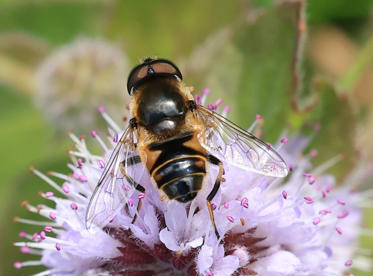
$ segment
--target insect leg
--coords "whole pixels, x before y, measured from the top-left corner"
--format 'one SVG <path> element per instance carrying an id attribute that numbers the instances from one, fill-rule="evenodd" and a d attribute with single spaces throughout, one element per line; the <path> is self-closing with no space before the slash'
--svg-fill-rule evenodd
<path id="1" fill-rule="evenodd" d="M 137 190 L 143 193 L 145 193 L 145 189 L 142 185 L 135 181 L 132 177 L 128 175 L 125 169 L 126 164 L 133 165 L 141 162 L 141 160 L 138 155 L 133 157 L 131 157 L 126 160 L 125 160 L 120 164 L 120 168 L 123 175 L 130 184 Z M 136 221 L 138 212 L 139 212 L 142 206 L 142 198 L 140 198 L 138 202 L 137 209 L 137 211 L 132 221 L 132 225 Z"/>
<path id="2" fill-rule="evenodd" d="M 207 205 L 210 217 L 217 239 L 221 238 L 220 237 L 216 226 L 212 208 L 211 201 L 214 197 L 219 189 L 221 181 L 223 180 L 222 176 L 224 172 L 223 165 L 221 161 L 215 157 L 211 155 L 208 155 L 207 158 L 208 161 L 213 164 L 219 166 L 219 172 L 213 188 L 210 193 L 207 197 Z"/>

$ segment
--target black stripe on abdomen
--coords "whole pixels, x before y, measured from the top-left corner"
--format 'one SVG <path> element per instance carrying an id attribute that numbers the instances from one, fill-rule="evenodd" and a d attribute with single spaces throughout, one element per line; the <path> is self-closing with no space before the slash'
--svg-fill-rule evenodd
<path id="1" fill-rule="evenodd" d="M 205 160 L 204 156 L 185 156 L 171 160 L 160 166 L 154 171 L 153 175 L 158 187 L 165 192 L 169 199 L 175 199 L 182 202 L 186 202 L 192 200 L 196 195 L 199 190 L 201 190 L 204 176 L 206 175 Z"/>
<path id="2" fill-rule="evenodd" d="M 158 188 L 161 188 L 165 184 L 171 181 L 184 176 L 192 174 L 201 173 L 206 173 L 205 166 L 205 161 L 203 157 L 189 157 L 185 156 L 185 157 L 172 160 L 161 166 L 154 172 L 153 176 L 156 180 Z"/>

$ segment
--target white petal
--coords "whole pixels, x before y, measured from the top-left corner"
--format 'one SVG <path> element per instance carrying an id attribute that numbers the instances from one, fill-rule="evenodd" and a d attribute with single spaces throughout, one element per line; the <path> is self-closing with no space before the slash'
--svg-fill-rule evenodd
<path id="1" fill-rule="evenodd" d="M 192 241 L 187 243 L 187 245 L 188 245 L 193 248 L 196 248 L 202 245 L 203 243 L 203 238 L 201 237 L 199 238 L 198 238 Z"/>
<path id="2" fill-rule="evenodd" d="M 165 228 L 161 230 L 161 231 L 159 234 L 160 240 L 164 243 L 167 248 L 173 251 L 179 251 L 180 249 L 180 247 L 177 243 L 174 236 L 173 232 L 167 230 L 169 229 Z"/>
<path id="3" fill-rule="evenodd" d="M 261 275 L 266 275 L 266 273 L 272 275 L 272 273 L 275 275 L 289 275 L 296 273 L 299 266 L 301 264 L 299 259 L 293 254 L 287 251 L 279 251 L 271 255 L 263 258 L 255 264 L 255 268 L 253 269 Z"/>
<path id="4" fill-rule="evenodd" d="M 239 265 L 239 259 L 235 256 L 230 255 L 228 256 L 227 256 L 217 262 L 215 260 L 214 264 L 214 268 L 213 270 L 214 276 L 224 276 L 231 275 L 238 269 Z"/>
<path id="5" fill-rule="evenodd" d="M 212 266 L 213 262 L 213 248 L 209 246 L 203 245 L 198 255 L 197 260 L 197 266 L 199 273 L 203 274 L 204 273 Z"/>

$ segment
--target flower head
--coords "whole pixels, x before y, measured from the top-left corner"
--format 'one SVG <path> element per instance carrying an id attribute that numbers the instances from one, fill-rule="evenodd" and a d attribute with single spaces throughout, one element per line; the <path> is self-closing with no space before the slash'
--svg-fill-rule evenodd
<path id="1" fill-rule="evenodd" d="M 129 69 L 128 58 L 120 49 L 100 39 L 95 39 L 79 38 L 71 43 L 62 47 L 54 52 L 42 63 L 37 72 L 37 77 L 38 93 L 36 99 L 38 104 L 42 109 L 48 120 L 52 121 L 58 128 L 65 130 L 74 128 L 78 123 L 85 131 L 97 125 L 92 106 L 96 106 L 105 99 L 107 109 L 115 111 L 119 110 L 123 107 L 118 99 L 122 92 L 123 76 L 128 74 Z"/>
<path id="2" fill-rule="evenodd" d="M 278 150 L 289 165 L 290 175 L 285 179 L 268 177 L 241 170 L 224 161 L 225 180 L 212 202 L 212 206 L 216 224 L 221 237 L 217 240 L 206 205 L 206 198 L 214 183 L 218 170 L 212 165 L 204 188 L 190 204 L 161 201 L 159 192 L 152 184 L 148 175 L 141 177 L 141 183 L 146 189 L 146 195 L 126 185 L 121 186 L 124 195 L 123 207 L 118 212 L 107 218 L 108 222 L 104 228 L 95 227 L 87 231 L 85 224 L 85 215 L 89 201 L 112 150 L 118 140 L 118 136 L 122 131 L 102 108 L 98 110 L 110 126 L 106 141 L 100 132 L 92 131 L 92 136 L 102 148 L 103 155 L 95 155 L 88 150 L 84 139 L 69 133 L 77 149 L 70 151 L 72 162 L 68 165 L 72 172 L 68 176 L 53 171 L 46 175 L 33 168 L 32 172 L 42 178 L 53 189 L 40 195 L 54 203 L 54 207 L 43 205 L 33 206 L 27 202 L 23 204 L 29 211 L 40 214 L 45 219 L 38 221 L 16 218 L 18 222 L 40 226 L 40 232 L 33 233 L 20 232 L 20 238 L 27 240 L 15 243 L 23 253 L 41 255 L 40 260 L 14 263 L 16 268 L 32 265 L 41 265 L 48 268 L 39 275 L 207 275 L 211 276 L 242 275 L 340 275 L 355 266 L 358 236 L 361 232 L 361 212 L 357 205 L 367 202 L 372 190 L 363 194 L 351 189 L 351 181 L 363 182 L 367 171 L 364 165 L 359 166 L 342 185 L 337 187 L 335 177 L 324 172 L 342 157 L 336 156 L 319 167 L 313 168 L 311 164 L 312 154 L 301 155 L 310 139 L 299 134 L 288 138 L 281 137 L 278 142 L 268 145 Z M 221 106 L 221 99 L 209 107 L 228 115 L 229 108 Z M 205 103 L 208 92 L 206 89 L 202 97 L 196 96 L 197 102 Z M 257 115 L 250 132 L 257 126 L 261 116 Z M 143 206 L 139 213 L 135 210 L 141 197 Z M 132 224 L 133 215 L 137 213 L 137 220 Z M 54 179 L 59 179 L 63 182 L 60 186 Z M 363 263 L 361 257 L 357 263 Z"/>

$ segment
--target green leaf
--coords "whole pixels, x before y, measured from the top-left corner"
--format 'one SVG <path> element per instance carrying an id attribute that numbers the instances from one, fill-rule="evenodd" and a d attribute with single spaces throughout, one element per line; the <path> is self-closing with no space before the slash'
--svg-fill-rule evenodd
<path id="1" fill-rule="evenodd" d="M 134 62 L 138 62 L 139 58 L 155 55 L 175 60 L 189 53 L 193 48 L 204 40 L 208 36 L 216 30 L 233 21 L 240 12 L 240 1 L 221 1 L 211 0 L 201 1 L 197 0 L 183 1 L 163 0 L 165 1 L 148 1 L 144 0 L 134 1 L 123 0 L 125 1 L 118 1 L 111 15 L 107 17 L 106 28 L 106 34 L 113 40 L 123 43 Z"/>
<path id="2" fill-rule="evenodd" d="M 253 23 L 244 28 L 236 35 L 235 42 L 239 51 L 243 57 L 242 61 L 243 63 L 240 75 L 237 96 L 237 104 L 240 114 L 239 123 L 246 127 L 255 117 L 256 112 L 260 114 L 265 118 L 264 130 L 266 137 L 272 139 L 278 136 L 288 120 L 289 113 L 291 109 L 292 96 L 293 66 L 292 61 L 298 50 L 302 41 L 299 38 L 299 21 L 303 6 L 301 2 L 283 2 L 281 5 L 275 5 L 269 9 Z"/>
<path id="3" fill-rule="evenodd" d="M 357 0 L 353 1 L 347 0 L 308 0 L 307 11 L 311 23 L 319 23 L 327 21 L 352 19 L 367 18 L 371 14 L 371 10 L 373 1 L 369 0 Z"/>
<path id="4" fill-rule="evenodd" d="M 320 82 L 316 85 L 320 96 L 320 101 L 313 111 L 310 117 L 311 121 L 320 123 L 322 127 L 321 131 L 315 136 L 311 143 L 310 148 L 314 148 L 318 150 L 319 154 L 314 160 L 314 164 L 319 164 L 338 154 L 342 154 L 346 157 L 336 165 L 331 168 L 330 172 L 340 177 L 342 177 L 352 170 L 357 160 L 355 145 L 356 121 L 351 105 L 346 97 L 337 93 L 332 86 L 325 82 Z"/>

